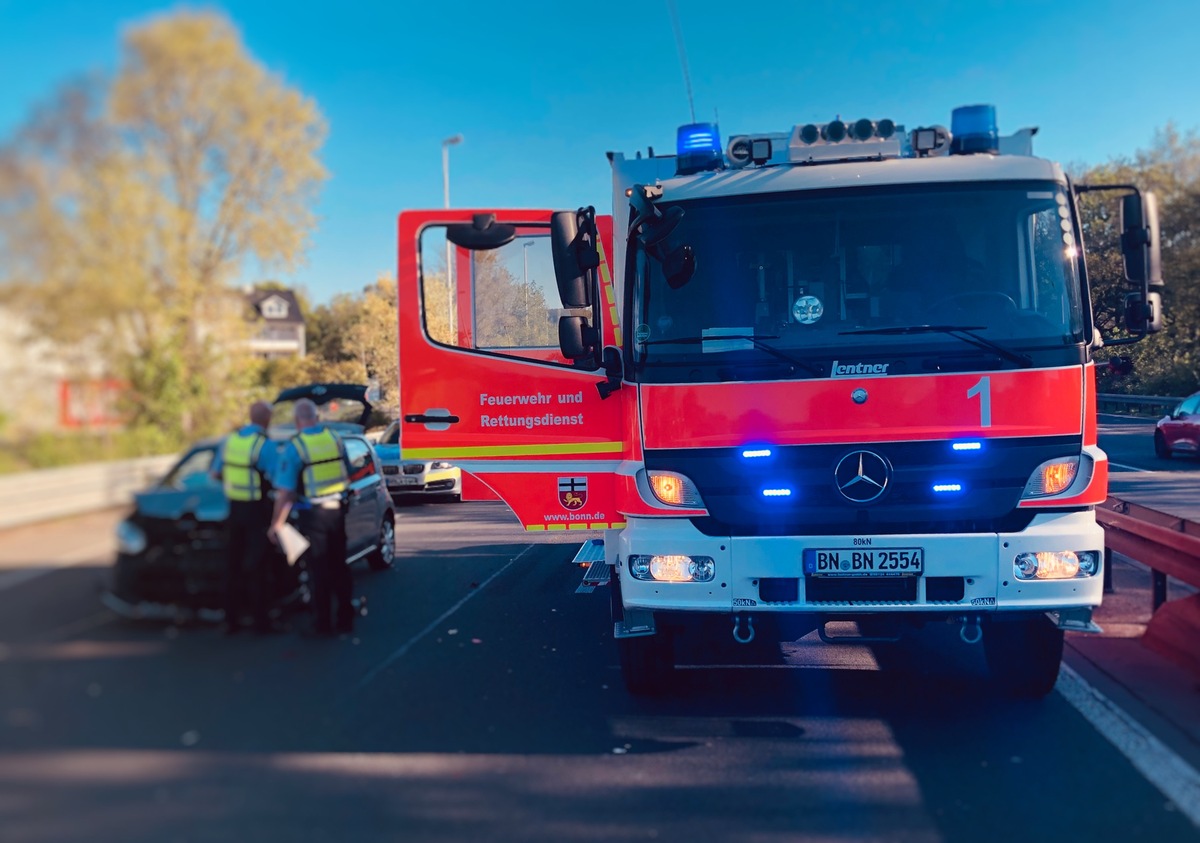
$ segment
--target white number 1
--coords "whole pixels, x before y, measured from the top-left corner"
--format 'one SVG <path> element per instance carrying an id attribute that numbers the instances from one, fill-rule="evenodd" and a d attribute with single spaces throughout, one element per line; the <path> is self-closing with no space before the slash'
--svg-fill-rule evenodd
<path id="1" fill-rule="evenodd" d="M 976 384 L 967 391 L 968 399 L 980 396 L 980 411 L 981 427 L 987 428 L 991 426 L 991 411 L 990 380 L 990 376 L 983 376 Z"/>

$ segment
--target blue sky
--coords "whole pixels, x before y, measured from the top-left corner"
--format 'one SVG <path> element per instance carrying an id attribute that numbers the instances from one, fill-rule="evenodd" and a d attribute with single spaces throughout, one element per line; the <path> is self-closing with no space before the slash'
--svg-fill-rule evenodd
<path id="1" fill-rule="evenodd" d="M 323 158 L 331 174 L 317 209 L 321 220 L 305 267 L 281 280 L 303 286 L 318 303 L 343 290 L 357 290 L 395 263 L 395 215 L 404 208 L 441 207 L 441 139 L 460 132 L 465 142 L 451 150 L 451 201 L 455 207 L 604 207 L 611 195 L 606 150 L 671 149 L 676 125 L 689 121 L 689 107 L 666 0 L 636 2 L 398 3 L 231 0 L 204 6 L 223 10 L 238 24 L 250 52 L 318 102 L 331 127 Z M 678 1 L 698 119 L 719 115 L 722 132 L 783 131 L 800 122 L 889 117 L 908 126 L 948 122 L 952 107 L 980 102 L 996 104 L 1002 134 L 1030 125 L 1040 126 L 1035 152 L 1071 164 L 1099 163 L 1150 145 L 1155 129 L 1173 120 L 1182 130 L 1200 128 L 1196 34 L 1200 29 L 1200 2 L 1181 0 L 1134 5 L 1118 2 L 891 2 L 723 3 Z M 84 70 L 114 68 L 122 29 L 173 4 L 117 0 L 0 0 L 0 138 L 6 137 L 57 84 Z"/>

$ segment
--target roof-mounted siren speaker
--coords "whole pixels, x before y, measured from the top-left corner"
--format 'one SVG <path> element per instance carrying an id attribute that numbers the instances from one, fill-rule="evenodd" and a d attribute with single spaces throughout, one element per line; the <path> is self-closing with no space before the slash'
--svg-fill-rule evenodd
<path id="1" fill-rule="evenodd" d="M 731 169 L 738 169 L 746 167 L 752 161 L 752 139 L 748 136 L 740 135 L 731 137 L 726 149 L 726 155 Z"/>
<path id="2" fill-rule="evenodd" d="M 843 141 L 846 137 L 847 131 L 847 127 L 845 123 L 839 119 L 836 119 L 821 128 L 821 134 L 824 139 L 831 143 L 837 143 Z"/>
<path id="3" fill-rule="evenodd" d="M 913 130 L 910 136 L 910 145 L 913 152 L 917 157 L 944 156 L 949 154 L 951 144 L 953 136 L 950 131 L 943 126 L 937 125 L 929 127 L 920 127 Z"/>
<path id="4" fill-rule="evenodd" d="M 869 119 L 863 118 L 854 122 L 851 127 L 851 136 L 858 141 L 865 141 L 874 137 L 876 132 L 876 126 L 875 122 Z"/>

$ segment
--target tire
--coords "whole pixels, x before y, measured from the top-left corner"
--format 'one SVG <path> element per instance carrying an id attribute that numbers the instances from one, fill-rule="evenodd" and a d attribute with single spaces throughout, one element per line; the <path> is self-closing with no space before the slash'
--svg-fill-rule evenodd
<path id="1" fill-rule="evenodd" d="M 983 645 L 992 680 L 1005 695 L 1021 699 L 1042 699 L 1053 689 L 1059 673 L 1063 650 L 1064 632 L 1043 615 L 1014 621 L 990 621 L 984 630 Z"/>
<path id="2" fill-rule="evenodd" d="M 367 557 L 369 569 L 376 571 L 385 570 L 392 567 L 395 554 L 395 532 L 393 519 L 385 517 L 381 523 L 379 540 L 375 549 Z"/>
<path id="3" fill-rule="evenodd" d="M 635 696 L 655 696 L 663 694 L 671 687 L 674 674 L 674 660 L 673 643 L 668 633 L 660 629 L 654 635 L 617 639 L 618 651 L 622 678 L 629 693 Z"/>
<path id="4" fill-rule="evenodd" d="M 1156 431 L 1154 438 L 1154 446 L 1156 456 L 1163 459 L 1172 459 L 1172 450 L 1166 443 L 1164 435 L 1160 431 Z"/>

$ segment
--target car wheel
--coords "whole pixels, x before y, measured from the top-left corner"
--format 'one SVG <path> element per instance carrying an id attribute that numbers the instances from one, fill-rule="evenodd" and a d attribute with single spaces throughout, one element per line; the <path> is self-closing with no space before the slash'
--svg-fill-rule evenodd
<path id="1" fill-rule="evenodd" d="M 1166 443 L 1165 438 L 1161 431 L 1156 431 L 1154 438 L 1154 442 L 1155 452 L 1158 457 L 1164 459 L 1170 459 L 1172 456 L 1171 448 Z"/>
<path id="2" fill-rule="evenodd" d="M 392 566 L 395 555 L 395 532 L 393 520 L 389 517 L 385 517 L 381 523 L 379 539 L 375 548 L 368 557 L 368 564 L 371 570 L 385 570 Z"/>

